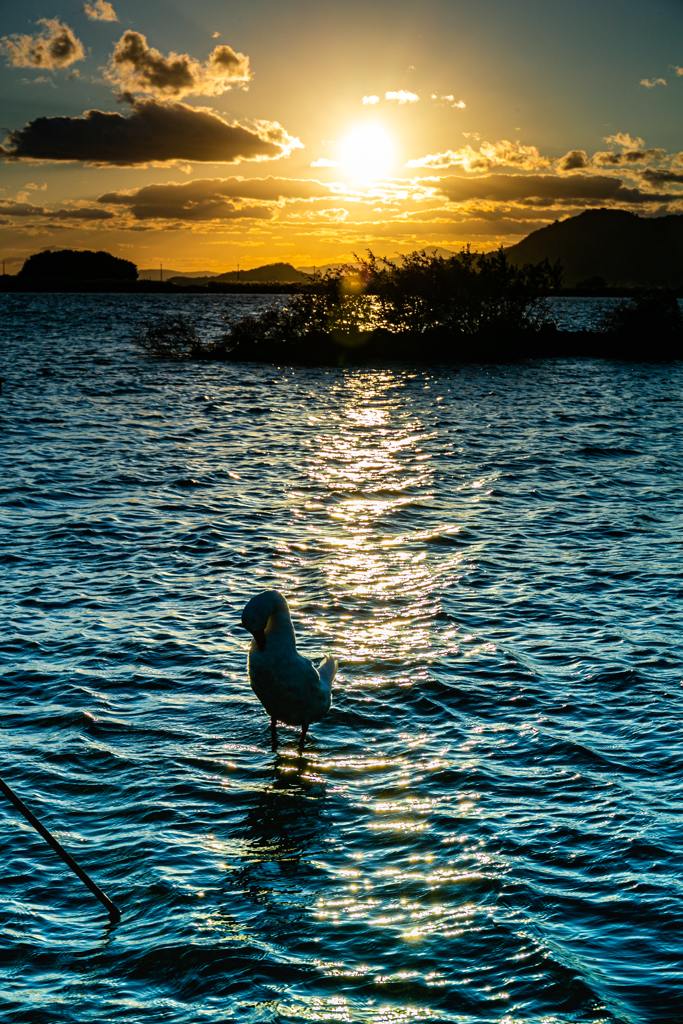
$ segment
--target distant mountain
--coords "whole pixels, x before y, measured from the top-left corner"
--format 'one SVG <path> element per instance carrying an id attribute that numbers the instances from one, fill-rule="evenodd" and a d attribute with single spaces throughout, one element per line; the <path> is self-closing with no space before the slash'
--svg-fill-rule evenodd
<path id="1" fill-rule="evenodd" d="M 24 263 L 17 276 L 20 281 L 71 282 L 102 280 L 136 281 L 137 277 L 137 266 L 130 261 L 118 258 L 104 251 L 90 251 L 60 249 L 55 251 L 48 250 L 33 254 Z"/>
<path id="2" fill-rule="evenodd" d="M 168 277 L 164 271 L 164 280 L 177 285 L 205 285 L 210 282 L 227 283 L 276 283 L 283 284 L 308 282 L 309 278 L 291 265 L 287 263 L 273 263 L 248 270 L 232 271 L 217 275 L 196 273 L 174 275 L 170 271 Z"/>
<path id="3" fill-rule="evenodd" d="M 182 276 L 188 278 L 210 278 L 215 276 L 209 271 L 183 272 L 171 269 L 167 269 L 164 267 L 162 272 L 163 276 L 163 281 L 168 281 L 171 277 Z M 160 270 L 158 266 L 157 268 L 147 268 L 138 270 L 138 280 L 151 280 L 160 281 Z"/>
<path id="4" fill-rule="evenodd" d="M 248 283 L 255 282 L 304 283 L 309 279 L 303 274 L 294 268 L 291 264 L 278 262 L 269 264 L 249 270 L 231 271 L 214 277 L 213 281 L 233 283 L 237 282 Z"/>
<path id="5" fill-rule="evenodd" d="M 677 288 L 683 287 L 683 215 L 670 215 L 654 218 L 644 218 L 623 210 L 595 209 L 535 231 L 518 243 L 507 249 L 508 258 L 515 264 L 537 263 L 548 257 L 551 263 L 560 260 L 564 270 L 564 285 L 569 287 L 601 277 L 607 285 L 631 287 L 663 286 Z"/>

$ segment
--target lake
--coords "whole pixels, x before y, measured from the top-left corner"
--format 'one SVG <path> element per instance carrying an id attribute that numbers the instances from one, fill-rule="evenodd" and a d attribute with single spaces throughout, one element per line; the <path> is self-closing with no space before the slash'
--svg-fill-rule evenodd
<path id="1" fill-rule="evenodd" d="M 8 803 L 0 803 L 2 932 L 0 1015 L 9 1022 L 298 1022 L 562 1024 L 683 1021 L 682 757 L 683 365 L 574 360 L 441 368 L 308 368 L 153 362 L 131 345 L 131 333 L 149 317 L 182 309 L 213 332 L 226 311 L 256 308 L 270 298 L 222 296 L 3 294 L 2 525 L 0 600 L 3 633 L 0 773 L 121 908 L 122 921 L 111 928 L 98 903 Z M 328 718 L 312 727 L 302 757 L 296 730 L 281 727 L 278 753 L 270 751 L 269 720 L 248 685 L 241 610 L 251 595 L 273 587 L 287 594 L 302 653 L 317 659 L 329 651 L 342 661 Z M 596 315 L 595 301 L 565 299 L 555 307 L 562 325 L 580 329 Z"/>

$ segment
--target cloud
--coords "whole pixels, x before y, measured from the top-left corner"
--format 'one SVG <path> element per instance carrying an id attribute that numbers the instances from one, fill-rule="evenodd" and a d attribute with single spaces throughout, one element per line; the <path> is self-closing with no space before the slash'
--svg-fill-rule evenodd
<path id="1" fill-rule="evenodd" d="M 603 141 L 608 144 L 613 145 L 618 145 L 626 149 L 643 149 L 645 144 L 643 139 L 639 137 L 632 138 L 629 133 L 618 132 L 610 136 L 604 137 Z"/>
<path id="2" fill-rule="evenodd" d="M 640 172 L 640 176 L 647 184 L 659 186 L 671 184 L 683 184 L 683 174 L 679 174 L 666 170 L 659 170 L 647 168 Z"/>
<path id="3" fill-rule="evenodd" d="M 119 20 L 116 15 L 112 5 L 106 0 L 94 0 L 94 3 L 85 3 L 83 8 L 84 12 L 90 19 L 113 22 Z"/>
<path id="4" fill-rule="evenodd" d="M 655 194 L 626 187 L 619 178 L 603 175 L 551 175 L 492 174 L 476 178 L 470 178 L 451 176 L 440 179 L 437 189 L 452 202 L 464 202 L 477 199 L 495 202 L 515 202 L 536 205 L 555 203 L 562 205 L 615 202 L 629 205 L 655 202 L 666 203 L 681 196 L 673 194 Z"/>
<path id="5" fill-rule="evenodd" d="M 683 67 L 675 66 L 673 66 L 673 70 L 674 70 L 676 75 L 679 76 L 683 76 Z"/>
<path id="6" fill-rule="evenodd" d="M 9 56 L 9 65 L 20 67 L 36 67 L 48 69 L 64 68 L 79 60 L 84 59 L 85 53 L 82 44 L 67 25 L 61 23 L 56 19 L 41 19 L 36 23 L 46 26 L 42 35 L 14 35 L 0 39 L 0 49 Z"/>
<path id="7" fill-rule="evenodd" d="M 58 221 L 74 219 L 81 220 L 94 220 L 98 221 L 112 219 L 115 214 L 98 208 L 76 207 L 54 211 L 25 202 L 18 202 L 14 200 L 0 200 L 0 213 L 10 215 L 14 217 L 34 217 L 47 218 Z"/>
<path id="8" fill-rule="evenodd" d="M 97 197 L 98 203 L 128 207 L 136 220 L 161 219 L 179 219 L 199 221 L 232 218 L 239 216 L 257 216 L 254 212 L 247 214 L 245 210 L 262 210 L 262 219 L 270 218 L 272 212 L 267 206 L 247 207 L 246 202 L 279 203 L 285 200 L 305 200 L 336 197 L 333 188 L 312 180 L 269 177 L 246 179 L 237 176 L 229 178 L 199 179 L 182 183 L 154 184 L 131 190 L 110 192 Z"/>
<path id="9" fill-rule="evenodd" d="M 340 224 L 347 220 L 348 212 L 345 208 L 329 208 L 321 210 L 298 211 L 289 215 L 286 220 L 294 222 L 298 221 Z"/>
<path id="10" fill-rule="evenodd" d="M 362 101 L 363 105 L 373 105 L 379 103 L 379 96 L 375 95 L 367 95 L 362 97 Z"/>
<path id="11" fill-rule="evenodd" d="M 640 84 L 649 89 L 654 88 L 659 85 L 663 85 L 666 86 L 667 84 L 666 80 L 662 78 L 650 79 L 641 79 Z"/>
<path id="12" fill-rule="evenodd" d="M 442 103 L 446 103 L 453 107 L 464 109 L 467 105 L 462 101 L 456 101 L 454 95 L 444 95 L 440 96 L 436 94 L 431 94 L 431 98 L 436 101 Z"/>
<path id="13" fill-rule="evenodd" d="M 160 104 L 152 100 L 135 102 L 129 114 L 88 110 L 80 117 L 42 117 L 10 133 L 0 151 L 7 160 L 83 161 L 93 165 L 123 166 L 180 161 L 235 163 L 245 160 L 263 161 L 279 158 L 302 146 L 298 139 L 293 138 L 276 122 L 258 121 L 251 128 L 228 122 L 216 114 L 180 103 Z"/>
<path id="14" fill-rule="evenodd" d="M 79 219 L 82 220 L 95 220 L 112 219 L 114 215 L 109 211 L 105 211 L 97 208 L 79 207 L 73 207 L 75 208 L 61 209 L 57 211 L 47 212 L 52 219 L 61 220 Z"/>
<path id="15" fill-rule="evenodd" d="M 664 155 L 666 151 L 662 149 L 637 149 L 635 150 L 626 150 L 621 153 L 607 152 L 596 152 L 593 157 L 593 161 L 596 165 L 607 166 L 613 166 L 638 163 L 646 160 L 657 159 L 661 159 Z"/>
<path id="16" fill-rule="evenodd" d="M 586 151 L 581 150 L 572 150 L 565 155 L 560 161 L 558 167 L 563 171 L 568 171 L 587 168 L 589 167 L 589 162 Z"/>
<path id="17" fill-rule="evenodd" d="M 204 65 L 187 54 L 170 53 L 166 58 L 157 50 L 148 46 L 146 37 L 138 32 L 127 30 L 116 45 L 105 75 L 110 82 L 125 92 L 132 93 L 146 93 L 159 99 L 168 98 L 179 99 L 190 94 L 201 95 L 220 95 L 236 84 L 246 84 L 250 79 L 249 58 L 226 45 L 217 45 Z"/>
<path id="18" fill-rule="evenodd" d="M 489 171 L 493 166 L 508 165 L 527 170 L 532 170 L 550 166 L 550 159 L 541 156 L 537 148 L 532 146 L 525 146 L 518 142 L 513 143 L 507 140 L 503 140 L 494 144 L 484 142 L 477 153 L 469 144 L 458 150 L 435 154 L 407 161 L 405 167 L 427 167 L 437 169 L 459 166 L 468 171 Z"/>
<path id="19" fill-rule="evenodd" d="M 338 166 L 339 162 L 328 158 L 322 157 L 312 163 L 309 165 L 313 168 L 331 167 Z"/>
<path id="20" fill-rule="evenodd" d="M 419 102 L 419 95 L 403 90 L 398 91 L 388 92 L 385 93 L 385 100 L 396 100 L 401 105 L 408 103 Z"/>

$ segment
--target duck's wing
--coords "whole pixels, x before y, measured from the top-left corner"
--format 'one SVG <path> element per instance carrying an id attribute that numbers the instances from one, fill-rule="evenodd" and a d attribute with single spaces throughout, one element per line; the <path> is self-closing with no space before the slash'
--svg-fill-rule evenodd
<path id="1" fill-rule="evenodd" d="M 338 661 L 334 658 L 330 656 L 326 656 L 321 662 L 318 668 L 321 681 L 330 689 L 338 668 Z"/>

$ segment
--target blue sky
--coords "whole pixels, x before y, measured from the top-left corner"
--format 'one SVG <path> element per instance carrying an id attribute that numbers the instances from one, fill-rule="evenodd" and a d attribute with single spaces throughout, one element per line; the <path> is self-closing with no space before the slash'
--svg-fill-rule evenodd
<path id="1" fill-rule="evenodd" d="M 103 248 L 147 266 L 159 260 L 183 270 L 219 270 L 283 260 L 300 266 L 342 260 L 369 246 L 381 254 L 435 245 L 456 249 L 468 241 L 481 250 L 512 243 L 538 227 L 594 206 L 617 206 L 649 217 L 679 211 L 683 196 L 682 117 L 683 5 L 673 0 L 573 2 L 554 0 L 452 0 L 326 3 L 303 0 L 252 0 L 249 4 L 195 0 L 191 5 L 159 0 L 100 0 L 64 6 L 28 1 L 3 12 L 2 110 L 7 133 L 0 194 L 1 248 L 12 269 L 31 252 L 50 247 Z"/>

